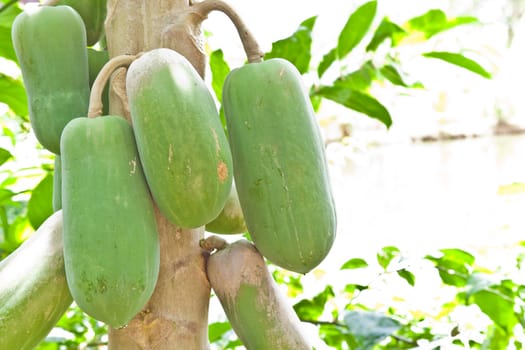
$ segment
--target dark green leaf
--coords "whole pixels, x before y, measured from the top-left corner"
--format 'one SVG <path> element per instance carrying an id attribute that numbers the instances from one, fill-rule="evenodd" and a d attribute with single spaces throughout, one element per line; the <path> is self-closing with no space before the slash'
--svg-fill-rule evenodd
<path id="1" fill-rule="evenodd" d="M 0 165 L 4 164 L 7 161 L 13 157 L 11 153 L 7 150 L 3 148 L 0 148 Z"/>
<path id="2" fill-rule="evenodd" d="M 411 272 L 406 269 L 402 269 L 397 271 L 397 274 L 402 278 L 409 284 L 412 286 L 416 285 L 415 284 L 415 275 Z"/>
<path id="3" fill-rule="evenodd" d="M 404 26 L 408 32 L 416 32 L 420 33 L 427 39 L 439 33 L 450 29 L 460 25 L 475 23 L 479 21 L 474 17 L 461 17 L 449 19 L 443 11 L 438 9 L 433 9 L 420 16 L 415 17 L 406 22 Z"/>
<path id="4" fill-rule="evenodd" d="M 433 52 L 428 52 L 423 54 L 424 57 L 433 58 L 439 59 L 446 62 L 468 70 L 485 78 L 489 79 L 493 76 L 480 65 L 480 64 L 473 60 L 468 58 L 463 55 L 458 53 L 446 52 L 441 52 L 435 51 Z"/>
<path id="5" fill-rule="evenodd" d="M 377 253 L 376 257 L 379 264 L 385 271 L 392 260 L 400 255 L 400 251 L 397 247 L 393 246 L 385 246 Z"/>
<path id="6" fill-rule="evenodd" d="M 220 50 L 213 51 L 210 56 L 209 63 L 212 75 L 212 87 L 219 102 L 222 101 L 222 89 L 225 80 L 227 76 L 230 71 L 230 67 L 225 60 L 222 50 L 218 49 Z"/>
<path id="7" fill-rule="evenodd" d="M 380 68 L 380 72 L 383 77 L 384 77 L 393 84 L 405 87 L 408 87 L 408 84 L 406 84 L 403 78 L 397 69 L 392 65 L 384 65 L 384 66 Z"/>
<path id="8" fill-rule="evenodd" d="M 339 78 L 334 82 L 334 86 L 342 88 L 354 90 L 363 92 L 367 92 L 376 76 L 376 69 L 371 61 L 365 61 L 359 69 Z"/>
<path id="9" fill-rule="evenodd" d="M 381 22 L 375 31 L 373 36 L 366 48 L 367 51 L 376 51 L 380 44 L 387 39 L 391 39 L 392 44 L 397 40 L 392 40 L 396 37 L 402 36 L 405 32 L 401 27 L 396 24 L 392 22 L 386 17 L 381 20 Z"/>
<path id="10" fill-rule="evenodd" d="M 339 35 L 337 49 L 337 54 L 340 59 L 344 58 L 348 54 L 359 44 L 368 31 L 372 23 L 376 13 L 377 5 L 377 1 L 373 0 L 362 5 L 353 12 L 348 19 L 344 27 Z"/>
<path id="11" fill-rule="evenodd" d="M 40 183 L 33 189 L 31 197 L 28 203 L 28 219 L 35 230 L 53 213 L 52 203 L 53 187 L 53 177 L 52 173 L 48 173 Z"/>
<path id="12" fill-rule="evenodd" d="M 320 78 L 324 74 L 337 58 L 337 50 L 338 49 L 334 48 L 324 55 L 317 69 L 318 75 Z"/>
<path id="13" fill-rule="evenodd" d="M 297 30 L 290 37 L 277 41 L 272 44 L 272 50 L 265 55 L 265 59 L 273 58 L 277 58 L 277 57 L 286 59 L 296 66 L 301 74 L 308 72 L 311 58 L 311 50 L 312 38 L 311 34 L 317 18 L 317 16 L 309 18 L 302 22 Z"/>
<path id="14" fill-rule="evenodd" d="M 225 333 L 232 329 L 230 323 L 228 322 L 215 322 L 208 325 L 208 335 L 210 343 L 216 342 L 217 341 L 221 339 Z"/>
<path id="15" fill-rule="evenodd" d="M 364 259 L 358 258 L 352 258 L 344 263 L 341 267 L 340 270 L 349 269 L 354 269 L 363 268 L 368 266 L 368 264 Z"/>
<path id="16" fill-rule="evenodd" d="M 317 320 L 322 314 L 324 310 L 326 302 L 334 297 L 335 295 L 331 286 L 327 286 L 323 291 L 310 300 L 304 299 L 295 304 L 293 307 L 295 311 L 301 320 Z"/>
<path id="17" fill-rule="evenodd" d="M 374 98 L 368 95 L 358 91 L 337 86 L 324 86 L 314 92 L 321 97 L 329 99 L 346 107 L 367 115 L 372 118 L 376 119 L 383 123 L 388 128 L 392 125 L 392 120 L 389 112 L 381 103 Z"/>
<path id="18" fill-rule="evenodd" d="M 353 294 L 356 290 L 359 291 L 365 290 L 369 288 L 369 287 L 365 285 L 355 284 L 348 284 L 344 287 L 344 291 L 347 293 Z"/>
<path id="19" fill-rule="evenodd" d="M 401 324 L 397 321 L 379 312 L 357 311 L 350 311 L 344 316 L 344 321 L 350 332 L 358 342 L 358 346 L 356 349 L 370 350 L 377 344 L 401 328 Z"/>
<path id="20" fill-rule="evenodd" d="M 0 102 L 7 104 L 12 111 L 16 114 L 23 117 L 27 116 L 28 112 L 27 103 L 27 98 L 26 94 L 25 89 L 21 81 L 12 78 L 6 75 L 0 74 Z"/>

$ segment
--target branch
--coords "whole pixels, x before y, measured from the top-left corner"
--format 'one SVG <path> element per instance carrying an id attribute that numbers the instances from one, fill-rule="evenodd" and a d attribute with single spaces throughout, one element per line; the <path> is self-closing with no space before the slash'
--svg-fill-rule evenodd
<path id="1" fill-rule="evenodd" d="M 253 63 L 262 61 L 264 54 L 260 49 L 258 44 L 255 38 L 246 25 L 238 13 L 227 3 L 221 0 L 205 0 L 201 2 L 195 3 L 192 7 L 196 13 L 205 18 L 213 11 L 217 10 L 225 14 L 234 24 L 242 42 L 245 52 L 247 56 L 248 62 Z"/>
<path id="2" fill-rule="evenodd" d="M 91 118 L 99 116 L 102 114 L 103 107 L 102 98 L 102 93 L 107 82 L 115 70 L 119 68 L 127 68 L 134 60 L 140 56 L 140 54 L 136 55 L 123 55 L 117 56 L 108 61 L 103 67 L 100 71 L 95 80 L 92 86 L 89 103 L 88 116 Z"/>

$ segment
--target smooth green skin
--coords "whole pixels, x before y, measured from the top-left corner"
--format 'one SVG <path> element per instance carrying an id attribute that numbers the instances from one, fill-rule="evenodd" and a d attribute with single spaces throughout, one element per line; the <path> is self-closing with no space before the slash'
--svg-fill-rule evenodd
<path id="1" fill-rule="evenodd" d="M 116 328 L 126 325 L 144 306 L 153 292 L 158 276 L 160 259 L 159 242 L 153 205 L 140 164 L 131 126 L 125 119 L 115 116 L 105 116 L 92 119 L 78 118 L 70 122 L 64 130 L 62 141 L 62 198 L 64 222 L 64 253 L 67 281 L 75 301 L 87 314 Z"/>
<path id="2" fill-rule="evenodd" d="M 308 350 L 312 349 L 301 328 L 300 321 L 291 306 L 287 302 L 270 274 L 263 258 L 254 246 L 246 240 L 239 240 L 220 250 L 210 256 L 207 267 L 208 274 L 211 285 L 218 298 L 233 329 L 248 350 L 267 350 L 271 349 L 288 350 Z"/>
<path id="3" fill-rule="evenodd" d="M 250 234 L 260 252 L 271 261 L 283 268 L 300 273 L 307 273 L 319 264 L 329 252 L 334 241 L 336 228 L 336 213 L 330 186 L 322 139 L 311 103 L 302 83 L 300 74 L 292 64 L 282 59 L 271 59 L 261 63 L 251 63 L 232 71 L 226 79 L 223 90 L 223 104 L 226 118 L 234 164 L 234 174 L 239 198 Z"/>
<path id="4" fill-rule="evenodd" d="M 235 186 L 232 184 L 231 192 L 219 216 L 205 226 L 206 231 L 221 234 L 237 234 L 246 232 L 247 229 Z"/>
<path id="5" fill-rule="evenodd" d="M 103 67 L 109 60 L 109 53 L 106 51 L 100 51 L 90 48 L 87 49 L 88 56 L 89 78 L 89 83 L 90 89 L 94 82 L 100 71 Z M 103 109 L 102 114 L 106 116 L 109 112 L 109 83 L 107 83 L 103 90 L 102 97 Z"/>
<path id="6" fill-rule="evenodd" d="M 62 0 L 57 3 L 60 5 L 66 5 L 71 7 L 78 12 L 82 19 L 85 26 L 87 42 L 87 46 L 92 46 L 100 40 L 104 31 L 104 23 L 107 13 L 107 0 Z"/>
<path id="7" fill-rule="evenodd" d="M 150 190 L 160 210 L 167 219 L 183 228 L 193 228 L 203 226 L 218 216 L 229 195 L 233 176 L 231 152 L 211 93 L 196 71 L 186 58 L 171 49 L 155 49 L 146 53 L 131 64 L 127 72 L 126 84 L 133 127 L 141 160 Z"/>
<path id="8" fill-rule="evenodd" d="M 47 149 L 56 154 L 60 154 L 60 136 L 65 125 L 73 118 L 86 115 L 88 110 L 89 96 L 89 82 L 86 43 L 86 34 L 81 17 L 71 8 L 67 6 L 60 6 L 54 7 L 43 6 L 27 10 L 17 16 L 12 27 L 12 38 L 14 47 L 20 66 L 27 93 L 31 124 L 38 141 Z"/>
<path id="9" fill-rule="evenodd" d="M 44 339 L 67 309 L 72 302 L 65 275 L 62 242 L 62 212 L 58 211 L 48 218 L 21 246 L 5 259 L 0 262 L 0 349 L 31 350 Z"/>
<path id="10" fill-rule="evenodd" d="M 53 181 L 53 190 L 52 203 L 53 211 L 55 212 L 62 209 L 62 182 L 61 161 L 60 156 L 56 154 L 54 162 Z"/>

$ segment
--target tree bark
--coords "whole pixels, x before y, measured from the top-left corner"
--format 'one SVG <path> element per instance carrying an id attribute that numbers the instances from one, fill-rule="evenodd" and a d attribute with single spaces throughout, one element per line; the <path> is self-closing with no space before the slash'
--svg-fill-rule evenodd
<path id="1" fill-rule="evenodd" d="M 161 248 L 161 261 L 159 277 L 153 296 L 143 310 L 124 329 L 109 329 L 109 349 L 116 350 L 209 349 L 207 335 L 210 288 L 205 269 L 205 253 L 199 246 L 199 241 L 204 235 L 204 228 L 183 230 L 170 223 L 157 208 L 157 222 L 159 231 Z M 107 43 L 110 57 L 126 54 L 135 54 L 162 47 L 174 49 L 184 55 L 194 66 L 202 77 L 204 75 L 205 59 L 200 40 L 200 19 L 192 10 L 188 0 L 108 0 L 108 14 L 105 25 Z M 123 116 L 130 120 L 129 111 L 125 89 L 125 70 L 121 69 L 114 73 L 110 85 L 110 113 Z"/>

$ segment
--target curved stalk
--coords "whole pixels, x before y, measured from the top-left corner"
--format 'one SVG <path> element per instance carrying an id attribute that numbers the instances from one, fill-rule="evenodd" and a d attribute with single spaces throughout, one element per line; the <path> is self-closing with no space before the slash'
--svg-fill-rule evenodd
<path id="1" fill-rule="evenodd" d="M 90 95 L 88 114 L 89 118 L 97 117 L 101 115 L 103 109 L 102 96 L 105 86 L 113 73 L 119 68 L 127 68 L 134 60 L 140 56 L 140 55 L 120 55 L 109 60 L 100 71 L 93 84 Z"/>
<path id="2" fill-rule="evenodd" d="M 231 5 L 221 0 L 206 0 L 201 2 L 196 3 L 192 6 L 193 10 L 197 13 L 204 19 L 213 11 L 219 11 L 225 14 L 232 22 L 236 28 L 242 42 L 249 63 L 261 62 L 264 54 L 261 50 L 257 41 L 240 16 Z"/>

